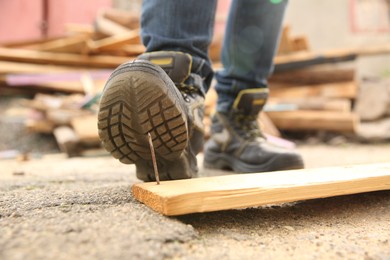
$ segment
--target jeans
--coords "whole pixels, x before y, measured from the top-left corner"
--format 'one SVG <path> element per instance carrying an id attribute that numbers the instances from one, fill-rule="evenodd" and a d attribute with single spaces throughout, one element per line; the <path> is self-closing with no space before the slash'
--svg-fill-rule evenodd
<path id="1" fill-rule="evenodd" d="M 221 60 L 224 68 L 216 73 L 215 77 L 217 81 L 215 88 L 218 94 L 217 112 L 228 112 L 239 92 L 244 89 L 253 88 L 267 88 L 267 79 L 273 69 L 273 60 L 277 47 L 287 0 L 232 0 L 221 53 Z M 167 50 L 182 51 L 192 55 L 194 63 L 193 69 L 205 79 L 204 92 L 208 90 L 212 73 L 211 63 L 208 56 L 208 48 L 212 40 L 217 0 L 144 0 L 142 5 L 141 30 L 142 41 L 146 47 L 147 52 Z"/>

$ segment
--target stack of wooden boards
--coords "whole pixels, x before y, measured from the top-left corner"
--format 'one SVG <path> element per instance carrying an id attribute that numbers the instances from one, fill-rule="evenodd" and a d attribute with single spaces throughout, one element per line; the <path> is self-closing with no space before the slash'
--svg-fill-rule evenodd
<path id="1" fill-rule="evenodd" d="M 61 148 L 70 155 L 77 155 L 86 147 L 99 147 L 99 142 L 96 126 L 96 109 L 100 93 L 112 70 L 120 64 L 133 59 L 145 50 L 140 40 L 139 15 L 115 10 L 105 10 L 98 14 L 94 26 L 71 24 L 67 26 L 68 30 L 66 37 L 2 44 L 0 48 L 0 92 L 24 91 L 36 94 L 33 100 L 25 103 L 37 112 L 26 124 L 32 131 L 55 134 Z M 270 80 L 270 99 L 265 111 L 260 120 L 270 119 L 266 124 L 270 134 L 279 135 L 278 129 L 299 131 L 306 130 L 324 130 L 340 132 L 354 132 L 358 117 L 352 109 L 352 104 L 358 94 L 358 87 L 355 79 L 354 61 L 359 55 L 389 53 L 390 45 L 360 49 L 337 50 L 318 53 L 310 52 L 306 37 L 291 37 L 289 27 L 284 28 L 278 55 L 275 59 L 275 73 Z M 222 37 L 216 37 L 210 48 L 210 55 L 213 59 L 215 68 L 221 67 L 218 59 Z M 207 123 L 216 102 L 215 93 L 212 89 L 207 96 L 207 113 L 205 119 Z"/>
<path id="2" fill-rule="evenodd" d="M 33 132 L 52 134 L 54 135 L 61 151 L 71 156 L 77 156 L 82 154 L 87 150 L 100 147 L 100 142 L 98 138 L 96 113 L 97 107 L 93 97 L 89 97 L 81 94 L 61 95 L 36 94 L 33 100 L 24 100 L 24 105 L 31 108 L 33 112 L 30 117 L 25 123 L 26 128 Z"/>
<path id="3" fill-rule="evenodd" d="M 355 73 L 355 60 L 358 54 L 363 54 L 364 50 L 331 51 L 310 58 L 309 45 L 308 40 L 304 37 L 290 37 L 290 29 L 287 25 L 282 33 L 276 64 L 275 72 L 269 80 L 270 96 L 265 112 L 278 129 L 294 131 L 309 130 L 317 130 L 334 131 L 342 133 L 355 133 L 359 120 L 358 114 L 354 112 L 353 105 L 358 93 L 358 83 Z"/>
<path id="4" fill-rule="evenodd" d="M 333 131 L 347 133 L 354 133 L 358 122 L 358 116 L 353 110 L 352 105 L 356 98 L 358 93 L 358 84 L 355 78 L 355 68 L 338 67 L 333 65 L 318 65 L 307 68 L 275 73 L 270 80 L 270 98 L 265 110 L 268 115 L 277 128 L 285 130 L 320 130 Z"/>
<path id="5" fill-rule="evenodd" d="M 390 139 L 390 78 L 369 77 L 367 78 L 363 78 L 361 82 L 356 105 L 356 112 L 359 114 L 361 121 L 357 129 L 358 136 L 364 140 L 372 142 L 373 141 L 381 141 Z"/>

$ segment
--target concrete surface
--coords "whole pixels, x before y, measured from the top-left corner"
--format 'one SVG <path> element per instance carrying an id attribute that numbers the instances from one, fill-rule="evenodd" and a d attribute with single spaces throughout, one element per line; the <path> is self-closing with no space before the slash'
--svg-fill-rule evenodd
<path id="1" fill-rule="evenodd" d="M 193 259 L 381 259 L 390 259 L 390 191 L 385 191 L 313 200 L 255 208 L 189 215 L 178 217 L 164 217 L 135 201 L 130 192 L 130 186 L 136 182 L 133 166 L 123 165 L 108 157 L 65 159 L 60 155 L 50 155 L 41 160 L 34 160 L 26 162 L 0 161 L 0 259 Z M 329 147 L 321 145 L 299 147 L 308 167 L 317 167 L 355 163 L 385 162 L 390 160 L 390 145 L 345 145 Z M 202 170 L 203 175 L 221 174 Z"/>

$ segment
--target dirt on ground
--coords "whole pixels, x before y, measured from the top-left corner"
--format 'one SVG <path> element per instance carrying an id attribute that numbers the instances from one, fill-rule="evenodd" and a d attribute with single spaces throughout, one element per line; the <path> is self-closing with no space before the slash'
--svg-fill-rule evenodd
<path id="1" fill-rule="evenodd" d="M 0 259 L 210 259 L 390 259 L 390 191 L 384 191 L 304 201 L 245 209 L 188 215 L 176 217 L 164 217 L 135 200 L 130 191 L 131 185 L 137 182 L 134 166 L 124 165 L 109 157 L 68 159 L 58 153 L 25 162 L 10 160 L 0 160 Z M 359 163 L 387 162 L 390 157 L 390 144 L 374 145 L 345 144 L 341 146 L 327 146 L 321 145 L 299 146 L 298 150 L 302 153 L 308 168 Z M 221 174 L 201 169 L 202 176 Z"/>
<path id="2" fill-rule="evenodd" d="M 14 149 L 31 155 L 29 161 L 0 160 L 0 259 L 390 259 L 390 191 L 383 191 L 265 206 L 245 209 L 186 215 L 177 217 L 165 217 L 153 211 L 133 198 L 130 190 L 132 185 L 137 182 L 134 165 L 124 165 L 108 156 L 91 158 L 68 158 L 60 153 L 52 136 L 31 134 L 23 129 L 23 121 L 28 112 L 13 99 L 0 98 L 0 150 Z M 329 145 L 318 143 L 314 145 L 301 144 L 297 149 L 302 153 L 307 168 L 383 162 L 390 162 L 390 143 L 371 145 L 348 143 L 345 139 L 336 137 Z M 210 171 L 201 168 L 200 176 L 230 174 L 226 172 Z M 201 165 L 202 159 L 201 154 L 198 159 Z"/>

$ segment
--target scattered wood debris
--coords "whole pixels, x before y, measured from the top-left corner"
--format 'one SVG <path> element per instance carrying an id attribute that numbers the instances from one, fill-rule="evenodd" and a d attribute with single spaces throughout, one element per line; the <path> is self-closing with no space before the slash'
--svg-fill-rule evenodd
<path id="1" fill-rule="evenodd" d="M 374 78 L 366 78 L 361 81 L 359 94 L 357 95 L 356 111 L 362 120 L 357 129 L 357 135 L 365 141 L 372 141 L 376 142 L 386 140 L 390 140 L 390 79 Z"/>
<path id="2" fill-rule="evenodd" d="M 334 64 L 328 64 L 326 65 L 315 65 L 304 69 L 300 69 L 283 72 L 276 72 L 270 79 L 270 96 L 269 101 L 265 108 L 267 114 L 276 127 L 282 130 L 298 131 L 305 130 L 323 130 L 344 133 L 354 133 L 357 125 L 359 121 L 358 116 L 353 110 L 353 104 L 358 93 L 358 85 L 355 79 L 355 72 L 350 63 L 348 68 L 339 68 Z"/>
<path id="3" fill-rule="evenodd" d="M 61 150 L 71 156 L 76 156 L 100 147 L 96 124 L 96 114 L 98 101 L 105 82 L 114 68 L 121 64 L 134 58 L 145 51 L 140 39 L 139 14 L 110 9 L 99 12 L 93 25 L 67 24 L 67 36 L 35 40 L 0 44 L 0 92 L 24 91 L 35 94 L 34 98 L 23 103 L 33 111 L 25 126 L 33 132 L 54 134 Z M 298 131 L 311 130 L 320 130 L 355 133 L 356 127 L 359 123 L 359 116 L 364 116 L 364 108 L 356 112 L 353 107 L 359 92 L 359 83 L 355 75 L 354 60 L 360 55 L 390 53 L 390 45 L 366 48 L 342 50 L 332 50 L 321 53 L 310 52 L 310 45 L 306 36 L 292 37 L 290 27 L 286 25 L 282 33 L 281 42 L 275 62 L 275 73 L 270 79 L 270 97 L 264 113 L 259 118 L 259 122 L 266 133 L 271 136 L 280 137 L 280 130 Z M 210 116 L 214 112 L 217 96 L 213 88 L 207 93 L 205 114 L 206 134 L 209 134 Z M 223 36 L 219 36 L 212 41 L 210 53 L 215 69 L 220 67 L 219 55 Z"/>
<path id="4" fill-rule="evenodd" d="M 94 98 L 86 98 L 86 96 L 79 94 L 61 95 L 36 94 L 33 100 L 26 100 L 23 105 L 30 107 L 34 112 L 34 116 L 27 120 L 25 124 L 28 129 L 33 132 L 45 133 L 54 135 L 61 151 L 71 156 L 77 156 L 87 149 L 100 147 L 97 131 L 97 121 L 96 116 L 97 106 L 96 102 L 87 103 Z"/>

